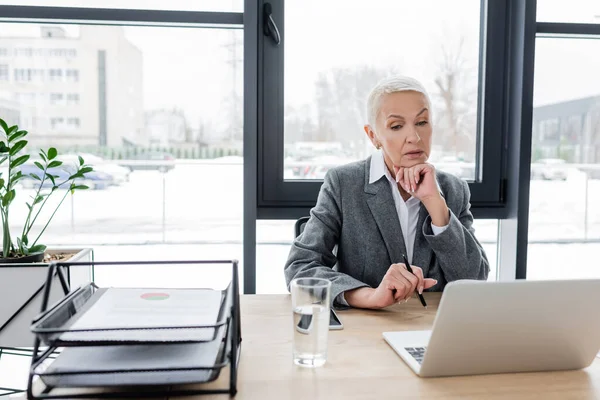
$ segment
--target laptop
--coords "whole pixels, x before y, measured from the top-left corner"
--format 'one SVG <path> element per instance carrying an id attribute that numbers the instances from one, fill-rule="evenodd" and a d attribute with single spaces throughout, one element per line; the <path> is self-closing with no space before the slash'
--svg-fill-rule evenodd
<path id="1" fill-rule="evenodd" d="M 383 336 L 386 341 L 418 376 L 427 377 L 580 369 L 589 366 L 593 361 L 600 348 L 600 279 L 590 280 L 534 281 L 521 280 L 506 282 L 492 282 L 467 280 L 451 282 L 445 288 L 434 322 L 432 330 L 384 332 Z"/>

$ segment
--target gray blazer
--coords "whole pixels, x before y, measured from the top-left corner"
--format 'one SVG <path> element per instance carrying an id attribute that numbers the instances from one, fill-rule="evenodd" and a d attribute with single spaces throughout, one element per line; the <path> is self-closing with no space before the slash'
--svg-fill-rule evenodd
<path id="1" fill-rule="evenodd" d="M 315 277 L 329 279 L 332 283 L 331 302 L 342 292 L 361 287 L 369 286 L 374 288 L 378 286 L 391 264 L 402 263 L 402 255 L 407 253 L 390 186 L 385 177 L 369 185 L 370 157 L 364 160 L 333 168 L 326 175 L 318 197 L 316 206 L 311 210 L 309 219 L 302 234 L 295 239 L 284 269 L 288 289 L 292 279 L 300 277 Z M 442 291 L 448 282 L 461 279 L 471 279 L 486 280 L 489 272 L 489 263 L 482 247 L 474 235 L 473 217 L 470 211 L 470 191 L 466 182 L 450 174 L 436 170 L 437 181 L 450 211 L 449 228 L 434 237 L 431 227 L 431 219 L 425 207 L 421 204 L 415 240 L 412 264 L 422 268 L 425 277 L 434 278 L 439 282 L 428 291 Z M 337 252 L 333 251 L 337 244 Z"/>

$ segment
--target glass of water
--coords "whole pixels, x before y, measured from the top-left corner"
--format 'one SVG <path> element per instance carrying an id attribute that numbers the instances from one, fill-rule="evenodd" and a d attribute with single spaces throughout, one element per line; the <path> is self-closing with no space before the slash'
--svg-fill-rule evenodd
<path id="1" fill-rule="evenodd" d="M 291 281 L 291 290 L 293 314 L 293 359 L 295 364 L 308 367 L 318 367 L 325 364 L 327 356 L 327 345 L 329 325 L 331 282 L 325 279 L 313 278 L 298 278 Z"/>

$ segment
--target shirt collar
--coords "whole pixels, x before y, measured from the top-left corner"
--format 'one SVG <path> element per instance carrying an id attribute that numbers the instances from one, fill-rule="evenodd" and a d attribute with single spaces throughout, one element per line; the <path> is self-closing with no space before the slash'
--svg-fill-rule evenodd
<path id="1" fill-rule="evenodd" d="M 391 175 L 385 164 L 382 151 L 378 151 L 372 155 L 370 164 L 370 168 L 369 185 L 379 180 L 382 176 L 386 176 L 390 181 L 395 181 Z"/>
<path id="2" fill-rule="evenodd" d="M 369 185 L 377 181 L 384 176 L 391 182 L 395 182 L 395 178 L 391 174 L 387 168 L 384 161 L 383 152 L 378 151 L 371 156 L 370 166 Z M 436 178 L 436 184 L 441 195 L 444 196 L 444 194 Z"/>

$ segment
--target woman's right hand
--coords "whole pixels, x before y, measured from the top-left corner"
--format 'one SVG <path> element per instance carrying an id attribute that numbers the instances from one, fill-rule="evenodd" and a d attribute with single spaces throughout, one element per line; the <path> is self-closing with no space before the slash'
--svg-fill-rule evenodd
<path id="1" fill-rule="evenodd" d="M 410 273 L 406 268 L 405 264 L 400 263 L 391 265 L 377 288 L 361 288 L 349 291 L 344 294 L 346 300 L 350 306 L 361 308 L 381 309 L 402 301 L 407 301 L 417 289 L 421 294 L 424 289 L 427 289 L 437 284 L 437 280 L 423 277 L 423 273 L 421 268 L 416 266 L 410 266 L 414 273 Z"/>

